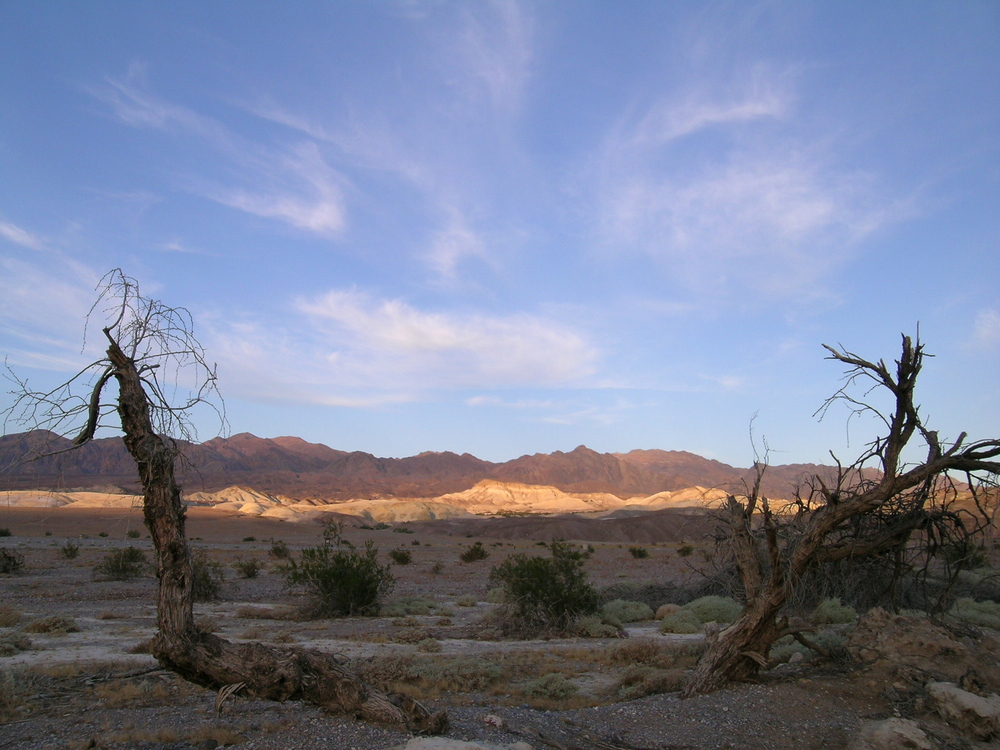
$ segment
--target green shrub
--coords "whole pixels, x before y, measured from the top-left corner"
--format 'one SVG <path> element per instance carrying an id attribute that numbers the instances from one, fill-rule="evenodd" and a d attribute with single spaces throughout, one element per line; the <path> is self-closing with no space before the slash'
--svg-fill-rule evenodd
<path id="1" fill-rule="evenodd" d="M 493 587 L 488 590 L 485 596 L 485 601 L 494 604 L 503 604 L 505 595 L 503 587 Z"/>
<path id="2" fill-rule="evenodd" d="M 288 545 L 282 540 L 273 540 L 269 553 L 273 557 L 280 560 L 285 560 L 290 558 L 290 551 Z"/>
<path id="3" fill-rule="evenodd" d="M 0 527 L 0 537 L 8 537 L 12 536 L 12 533 L 9 527 Z"/>
<path id="4" fill-rule="evenodd" d="M 474 594 L 463 594 L 456 598 L 455 603 L 457 606 L 464 607 L 473 607 L 477 605 L 478 599 Z"/>
<path id="5" fill-rule="evenodd" d="M 243 579 L 251 579 L 256 578 L 261 569 L 265 566 L 256 558 L 243 559 L 238 557 L 233 563 L 233 567 Z"/>
<path id="6" fill-rule="evenodd" d="M 653 619 L 654 613 L 652 609 L 647 605 L 641 602 L 628 601 L 620 599 L 617 599 L 605 604 L 602 609 L 602 613 L 622 623 L 635 622 Z"/>
<path id="7" fill-rule="evenodd" d="M 561 673 L 550 673 L 536 679 L 525 682 L 521 687 L 520 693 L 530 698 L 552 700 L 564 700 L 576 694 L 578 687 Z"/>
<path id="8" fill-rule="evenodd" d="M 208 559 L 207 555 L 202 549 L 194 553 L 192 557 L 193 573 L 193 580 L 192 593 L 194 601 L 209 601 L 218 599 L 224 578 L 223 568 L 219 563 Z"/>
<path id="9" fill-rule="evenodd" d="M 102 538 L 106 538 L 110 535 L 107 532 L 103 531 L 101 532 L 99 532 L 98 536 Z"/>
<path id="10" fill-rule="evenodd" d="M 489 556 L 489 552 L 484 548 L 482 542 L 478 541 L 466 549 L 460 556 L 461 561 L 469 563 L 485 559 Z"/>
<path id="11" fill-rule="evenodd" d="M 397 565 L 406 565 L 410 563 L 412 559 L 412 555 L 410 551 L 402 548 L 398 548 L 390 551 L 389 556 Z"/>
<path id="12" fill-rule="evenodd" d="M 503 590 L 503 603 L 498 614 L 497 624 L 502 632 L 508 635 L 525 635 L 549 631 L 553 632 L 568 631 L 576 618 L 598 613 L 599 595 L 586 579 L 581 553 L 565 543 L 554 541 L 549 545 L 551 557 L 529 556 L 520 553 L 512 555 L 491 570 L 489 581 Z"/>
<path id="13" fill-rule="evenodd" d="M 971 624 L 996 630 L 1000 630 L 1000 603 L 989 601 L 977 602 L 970 598 L 959 598 L 951 610 L 950 614 Z"/>
<path id="14" fill-rule="evenodd" d="M 4 548 L 0 548 L 0 574 L 11 574 L 21 571 L 24 567 L 24 557 L 16 551 Z"/>
<path id="15" fill-rule="evenodd" d="M 247 536 L 242 539 L 243 542 L 254 542 L 256 541 L 256 537 L 251 535 L 252 536 Z"/>
<path id="16" fill-rule="evenodd" d="M 685 676 L 684 669 L 661 669 L 642 664 L 634 664 L 627 668 L 620 679 L 615 690 L 615 697 L 619 700 L 625 701 L 638 699 L 650 695 L 667 693 L 679 691 L 683 687 Z"/>
<path id="17" fill-rule="evenodd" d="M 443 565 L 439 562 L 435 562 L 430 569 L 430 572 L 435 575 L 437 575 L 444 571 Z"/>
<path id="18" fill-rule="evenodd" d="M 410 534 L 414 533 L 411 529 L 405 526 L 400 526 L 392 529 L 393 532 L 396 533 Z"/>
<path id="19" fill-rule="evenodd" d="M 146 556 L 142 550 L 127 546 L 121 549 L 110 551 L 100 563 L 93 569 L 95 577 L 121 581 L 132 579 L 144 575 L 149 567 Z"/>
<path id="20" fill-rule="evenodd" d="M 578 618 L 575 622 L 572 629 L 573 634 L 580 637 L 591 638 L 616 638 L 621 636 L 620 623 L 611 622 L 606 618 L 596 615 L 589 615 Z"/>
<path id="21" fill-rule="evenodd" d="M 140 537 L 140 531 L 136 529 L 131 529 L 126 532 L 126 537 L 130 539 L 136 539 Z"/>
<path id="22" fill-rule="evenodd" d="M 684 544 L 677 549 L 677 554 L 681 557 L 689 557 L 694 551 L 694 547 L 688 544 Z"/>
<path id="23" fill-rule="evenodd" d="M 323 546 L 302 550 L 300 562 L 290 559 L 284 571 L 288 584 L 306 586 L 312 595 L 316 614 L 324 616 L 378 615 L 382 598 L 391 591 L 395 582 L 388 566 L 378 562 L 378 551 L 371 540 L 367 542 L 363 553 L 356 550 L 340 536 L 340 529 L 335 530 L 329 529 L 324 533 L 325 542 Z"/>
<path id="24" fill-rule="evenodd" d="M 742 611 L 743 606 L 731 598 L 716 596 L 705 596 L 688 603 L 681 608 L 695 615 L 701 623 L 716 622 L 722 624 L 732 623 Z"/>
<path id="25" fill-rule="evenodd" d="M 839 597 L 823 600 L 816 608 L 810 618 L 813 623 L 818 625 L 827 624 L 844 624 L 854 622 L 858 616 L 856 610 L 852 607 L 848 605 L 843 605 Z"/>
<path id="26" fill-rule="evenodd" d="M 662 621 L 660 628 L 660 632 L 664 633 L 685 634 L 701 633 L 703 629 L 703 624 L 694 613 L 684 609 L 681 610 L 666 616 Z"/>
<path id="27" fill-rule="evenodd" d="M 60 549 L 62 556 L 66 559 L 71 560 L 77 558 L 79 551 L 79 547 L 72 540 L 67 540 Z"/>
<path id="28" fill-rule="evenodd" d="M 633 558 L 640 559 L 649 558 L 649 552 L 646 548 L 639 546 L 630 546 L 628 549 Z"/>

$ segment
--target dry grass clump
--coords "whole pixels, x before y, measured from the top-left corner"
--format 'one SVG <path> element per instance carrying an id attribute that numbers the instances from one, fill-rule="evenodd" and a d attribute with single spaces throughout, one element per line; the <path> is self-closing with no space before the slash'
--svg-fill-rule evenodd
<path id="1" fill-rule="evenodd" d="M 563 701 L 575 695 L 579 688 L 562 673 L 548 673 L 538 678 L 525 682 L 520 686 L 519 693 L 530 699 L 544 699 L 548 701 Z"/>
<path id="2" fill-rule="evenodd" d="M 28 696 L 33 692 L 30 675 L 24 671 L 0 668 L 0 721 L 4 722 L 18 719 L 29 712 Z"/>
<path id="3" fill-rule="evenodd" d="M 12 631 L 0 635 L 0 657 L 12 656 L 22 651 L 29 650 L 32 645 L 31 640 L 23 633 L 16 631 Z"/>
<path id="4" fill-rule="evenodd" d="M 10 605 L 0 605 L 0 627 L 13 627 L 19 624 L 23 618 L 22 613 L 14 607 Z"/>
<path id="5" fill-rule="evenodd" d="M 62 634 L 80 631 L 72 618 L 59 615 L 53 615 L 29 622 L 24 628 L 24 632 L 40 634 Z"/>
<path id="6" fill-rule="evenodd" d="M 242 557 L 237 557 L 232 566 L 243 579 L 252 579 L 256 578 L 259 572 L 265 567 L 263 563 L 256 558 L 243 559 Z"/>
<path id="7" fill-rule="evenodd" d="M 495 662 L 482 657 L 468 656 L 443 657 L 439 656 L 416 657 L 407 655 L 391 655 L 372 659 L 355 662 L 351 668 L 368 682 L 388 691 L 418 694 L 427 697 L 433 697 L 445 692 L 464 692 L 485 690 L 499 681 L 503 673 L 503 668 Z"/>
<path id="8" fill-rule="evenodd" d="M 693 667 L 705 648 L 704 642 L 669 642 L 648 638 L 636 638 L 627 640 L 608 649 L 604 654 L 604 662 L 616 665 L 643 665 L 664 669 Z"/>
<path id="9" fill-rule="evenodd" d="M 456 598 L 455 604 L 460 607 L 473 607 L 477 605 L 479 598 L 472 594 L 463 594 Z"/>
<path id="10" fill-rule="evenodd" d="M 129 546 L 120 549 L 111 551 L 105 557 L 93 570 L 94 579 L 121 581 L 133 579 L 145 575 L 151 568 L 145 554 L 142 550 Z"/>
<path id="11" fill-rule="evenodd" d="M 615 687 L 615 698 L 622 701 L 633 700 L 655 694 L 676 692 L 682 689 L 686 678 L 685 669 L 661 669 L 646 665 L 635 664 L 627 668 Z"/>
<path id="12" fill-rule="evenodd" d="M 236 617 L 243 619 L 289 620 L 294 620 L 301 619 L 297 610 L 291 607 L 286 606 L 278 607 L 262 607 L 246 605 L 237 608 L 236 613 Z"/>
<path id="13" fill-rule="evenodd" d="M 169 687 L 161 680 L 140 680 L 114 679 L 98 685 L 93 690 L 94 696 L 109 708 L 130 708 L 143 707 L 163 702 L 170 697 Z"/>
<path id="14" fill-rule="evenodd" d="M 623 632 L 619 623 L 609 618 L 596 615 L 590 615 L 576 619 L 570 632 L 578 637 L 593 638 L 615 638 L 622 637 Z"/>

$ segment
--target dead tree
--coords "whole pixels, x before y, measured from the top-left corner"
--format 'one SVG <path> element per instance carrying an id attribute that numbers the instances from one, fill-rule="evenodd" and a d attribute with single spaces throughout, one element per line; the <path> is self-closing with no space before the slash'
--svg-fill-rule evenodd
<path id="1" fill-rule="evenodd" d="M 810 493 L 793 504 L 791 521 L 782 522 L 769 500 L 759 494 L 761 472 L 745 498 L 729 497 L 722 511 L 728 527 L 727 542 L 742 584 L 746 602 L 742 613 L 730 627 L 712 637 L 682 694 L 686 697 L 715 690 L 730 682 L 753 678 L 765 664 L 773 642 L 789 632 L 787 618 L 780 615 L 808 571 L 825 563 L 879 553 L 904 545 L 922 521 L 921 512 L 937 490 L 936 482 L 950 473 L 964 474 L 973 490 L 984 484 L 994 484 L 1000 471 L 1000 438 L 967 443 L 965 432 L 948 445 L 923 424 L 913 393 L 924 359 L 923 345 L 903 336 L 900 360 L 891 368 L 882 360 L 873 363 L 852 353 L 825 345 L 830 358 L 847 366 L 846 384 L 824 406 L 846 401 L 855 413 L 875 414 L 884 424 L 885 434 L 871 443 L 852 466 L 839 466 L 836 481 L 829 486 L 817 477 Z M 856 520 L 894 503 L 899 503 L 911 513 L 899 515 L 899 523 L 885 525 L 878 534 L 859 536 L 843 533 Z M 920 463 L 906 464 L 903 455 L 911 442 L 922 441 L 925 454 Z M 877 390 L 889 392 L 891 409 L 880 412 L 869 397 Z M 851 395 L 855 385 L 867 385 L 862 397 Z"/>
<path id="2" fill-rule="evenodd" d="M 150 651 L 162 665 L 190 681 L 228 694 L 238 689 L 245 695 L 282 701 L 296 698 L 371 721 L 401 725 L 424 734 L 442 732 L 448 723 L 444 712 L 432 714 L 412 698 L 388 695 L 367 684 L 340 664 L 334 655 L 297 648 L 282 648 L 256 643 L 236 644 L 197 628 L 193 614 L 193 559 L 185 534 L 185 511 L 174 469 L 180 451 L 173 435 L 186 438 L 191 432 L 190 411 L 198 406 L 216 403 L 216 376 L 193 332 L 190 313 L 141 296 L 136 281 L 116 269 L 102 280 L 99 297 L 90 314 L 103 313 L 112 321 L 101 329 L 107 342 L 106 355 L 51 392 L 36 392 L 20 379 L 16 407 L 20 419 L 55 429 L 84 421 L 74 442 L 77 447 L 91 440 L 105 417 L 117 413 L 126 448 L 136 465 L 143 490 L 143 515 L 156 551 L 158 585 L 157 630 Z M 103 398 L 117 384 L 117 395 L 108 403 Z M 90 394 L 79 395 L 79 384 L 85 384 Z"/>

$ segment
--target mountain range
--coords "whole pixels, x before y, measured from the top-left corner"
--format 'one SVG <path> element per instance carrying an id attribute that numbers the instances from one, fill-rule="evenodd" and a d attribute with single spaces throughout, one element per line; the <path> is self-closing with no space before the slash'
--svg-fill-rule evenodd
<path id="1" fill-rule="evenodd" d="M 753 480 L 753 469 L 735 467 L 684 451 L 636 450 L 626 453 L 599 453 L 583 446 L 567 452 L 525 455 L 503 463 L 488 462 L 466 453 L 428 452 L 405 458 L 381 458 L 367 453 L 342 451 L 294 437 L 259 438 L 246 432 L 201 443 L 181 443 L 180 478 L 187 491 L 215 491 L 238 484 L 302 500 L 335 501 L 396 497 L 427 498 L 468 490 L 485 479 L 534 485 L 544 485 L 575 493 L 610 493 L 622 498 L 699 486 L 719 488 L 738 493 Z M 74 450 L 72 441 L 46 430 L 0 436 L 0 490 L 41 489 L 78 490 L 119 488 L 134 493 L 139 485 L 136 470 L 119 437 L 96 439 Z M 816 474 L 828 478 L 834 469 L 822 465 L 794 464 L 767 467 L 761 491 L 772 497 L 792 497 L 796 489 Z"/>

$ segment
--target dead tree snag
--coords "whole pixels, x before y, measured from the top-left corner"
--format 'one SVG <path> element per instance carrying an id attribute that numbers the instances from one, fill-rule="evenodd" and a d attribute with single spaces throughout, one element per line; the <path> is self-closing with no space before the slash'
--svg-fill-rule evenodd
<path id="1" fill-rule="evenodd" d="M 759 492 L 763 466 L 758 466 L 757 481 L 745 498 L 729 497 L 723 511 L 728 530 L 727 539 L 747 600 L 743 612 L 731 626 L 712 637 L 683 693 L 685 697 L 716 690 L 731 681 L 753 678 L 766 663 L 772 644 L 787 631 L 787 621 L 781 613 L 808 571 L 815 566 L 849 558 L 877 554 L 905 546 L 911 534 L 928 519 L 922 511 L 938 489 L 937 482 L 952 473 L 963 474 L 974 492 L 988 483 L 995 486 L 1000 469 L 1000 439 L 989 439 L 967 444 L 964 433 L 948 445 L 923 424 L 913 392 L 924 361 L 923 345 L 903 336 L 900 360 L 891 368 L 883 361 L 871 362 L 845 350 L 826 346 L 828 358 L 847 366 L 847 384 L 826 403 L 846 402 L 854 412 L 873 414 L 882 420 L 886 429 L 850 467 L 840 467 L 832 487 L 817 478 L 804 496 L 797 498 L 788 515 L 781 518 Z M 852 532 L 852 524 L 895 503 L 905 510 L 874 534 L 860 536 Z M 867 397 L 873 390 L 889 391 L 891 410 L 883 412 L 875 408 Z M 913 441 L 922 441 L 925 453 L 918 463 L 905 464 L 902 454 Z M 866 386 L 862 398 L 851 395 L 852 386 L 863 382 Z"/>
<path id="2" fill-rule="evenodd" d="M 193 332 L 189 313 L 140 296 L 137 282 L 116 269 L 103 279 L 92 317 L 102 304 L 112 321 L 101 329 L 108 343 L 105 356 L 51 392 L 32 392 L 21 379 L 17 405 L 22 417 L 55 429 L 84 421 L 75 442 L 78 447 L 92 439 L 105 416 L 117 414 L 127 450 L 136 464 L 143 490 L 143 515 L 156 551 L 158 585 L 157 630 L 151 653 L 166 667 L 193 682 L 216 690 L 243 682 L 242 693 L 272 700 L 302 700 L 368 720 L 405 726 L 417 732 L 439 733 L 448 725 L 444 712 L 433 714 L 411 698 L 390 696 L 363 682 L 329 654 L 301 649 L 275 647 L 256 643 L 236 644 L 196 628 L 193 615 L 193 565 L 185 533 L 185 511 L 175 474 L 178 446 L 173 436 L 188 438 L 193 429 L 188 416 L 193 407 L 216 404 L 216 376 Z M 75 397 L 73 386 L 87 380 L 91 376 L 87 395 Z M 104 398 L 110 384 L 117 384 L 117 397 L 106 403 Z"/>

